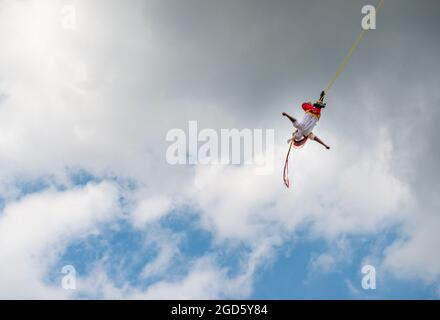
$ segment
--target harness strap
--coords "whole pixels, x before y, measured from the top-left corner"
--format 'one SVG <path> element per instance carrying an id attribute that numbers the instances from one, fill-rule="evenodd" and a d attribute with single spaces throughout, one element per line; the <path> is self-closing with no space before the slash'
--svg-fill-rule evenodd
<path id="1" fill-rule="evenodd" d="M 288 176 L 288 166 L 289 158 L 292 148 L 299 149 L 303 147 L 307 141 L 309 137 L 305 137 L 299 141 L 295 141 L 294 136 L 297 131 L 295 131 L 295 132 L 291 139 L 290 140 L 290 144 L 287 155 L 286 156 L 284 168 L 283 173 L 283 179 L 284 183 L 288 189 L 290 186 L 290 182 Z"/>

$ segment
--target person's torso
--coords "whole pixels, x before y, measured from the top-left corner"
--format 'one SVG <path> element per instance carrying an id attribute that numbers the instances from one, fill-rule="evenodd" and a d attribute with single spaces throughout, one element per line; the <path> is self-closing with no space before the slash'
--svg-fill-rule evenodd
<path id="1" fill-rule="evenodd" d="M 312 132 L 312 131 L 318 122 L 318 118 L 315 116 L 308 113 L 306 113 L 303 118 L 299 125 L 304 135 L 306 135 Z"/>

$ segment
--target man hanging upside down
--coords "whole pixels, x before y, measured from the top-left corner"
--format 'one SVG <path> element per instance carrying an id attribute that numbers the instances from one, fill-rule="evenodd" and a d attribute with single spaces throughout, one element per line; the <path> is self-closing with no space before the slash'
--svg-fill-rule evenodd
<path id="1" fill-rule="evenodd" d="M 314 135 L 312 131 L 318 122 L 320 118 L 321 114 L 321 109 L 325 108 L 326 104 L 320 101 L 313 104 L 310 102 L 303 103 L 302 107 L 305 113 L 305 114 L 301 122 L 299 122 L 294 118 L 284 112 L 282 115 L 286 117 L 291 121 L 293 125 L 297 130 L 293 134 L 291 139 L 289 139 L 288 143 L 291 143 L 293 138 L 294 145 L 298 146 L 302 146 L 309 139 L 317 142 L 324 146 L 325 148 L 329 149 L 331 148 L 318 138 L 318 137 Z"/>

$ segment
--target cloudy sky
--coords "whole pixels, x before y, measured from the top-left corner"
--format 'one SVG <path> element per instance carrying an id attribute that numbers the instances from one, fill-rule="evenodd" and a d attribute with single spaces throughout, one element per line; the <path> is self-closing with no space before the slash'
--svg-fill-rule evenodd
<path id="1" fill-rule="evenodd" d="M 333 148 L 329 152 L 313 142 L 293 154 L 290 167 L 294 188 L 286 189 L 282 182 L 283 159 L 292 127 L 280 114 L 285 111 L 300 118 L 300 102 L 317 98 L 361 29 L 361 7 L 377 1 L 348 0 L 183 0 L 0 0 L 0 298 L 110 299 L 235 298 L 277 299 L 330 298 L 355 299 L 394 298 L 438 299 L 440 295 L 440 201 L 438 197 L 440 152 L 436 124 L 440 120 L 439 3 L 435 0 L 386 0 L 377 22 L 377 30 L 369 31 L 344 73 L 328 95 L 328 105 L 315 132 Z M 167 132 L 175 127 L 187 130 L 189 120 L 197 120 L 200 128 L 275 129 L 275 165 L 273 174 L 259 176 L 251 166 L 171 166 L 166 162 Z M 365 264 L 376 267 L 376 290 L 363 290 L 361 269 Z M 63 267 L 70 264 L 76 271 L 76 290 L 62 289 Z"/>

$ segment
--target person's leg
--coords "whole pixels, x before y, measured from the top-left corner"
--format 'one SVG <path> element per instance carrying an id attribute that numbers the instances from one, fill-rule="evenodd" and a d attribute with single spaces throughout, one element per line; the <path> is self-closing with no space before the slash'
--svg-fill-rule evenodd
<path id="1" fill-rule="evenodd" d="M 297 124 L 298 124 L 297 120 L 286 113 L 283 113 L 282 115 L 288 118 L 292 123 L 295 128 L 297 128 Z"/>

